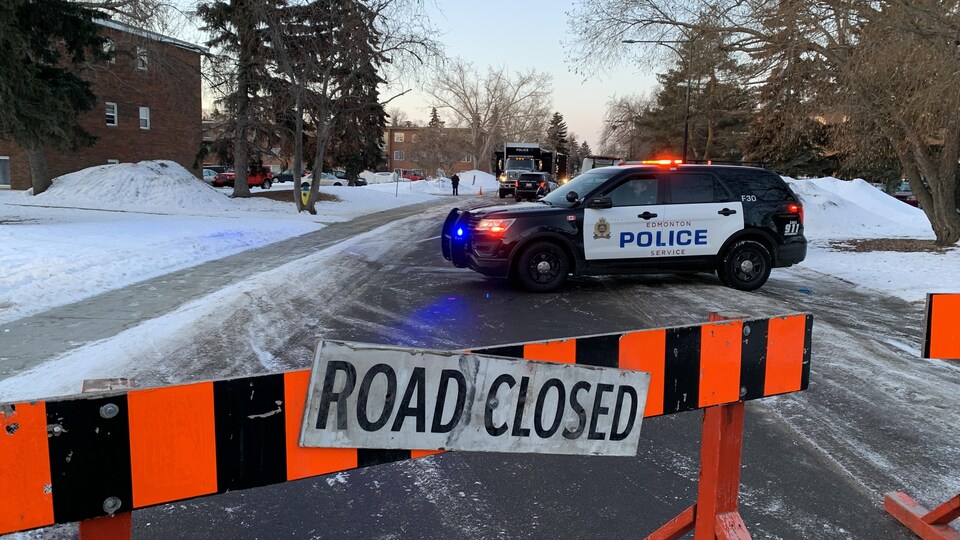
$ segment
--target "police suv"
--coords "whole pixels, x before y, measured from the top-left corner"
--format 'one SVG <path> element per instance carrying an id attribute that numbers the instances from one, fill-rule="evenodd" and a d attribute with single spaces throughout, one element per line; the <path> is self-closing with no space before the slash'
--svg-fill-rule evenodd
<path id="1" fill-rule="evenodd" d="M 723 284 L 746 292 L 763 286 L 773 267 L 788 267 L 804 260 L 807 246 L 803 231 L 803 208 L 798 198 L 778 175 L 762 169 L 736 166 L 670 164 L 602 167 L 585 172 L 534 203 L 483 207 L 471 210 L 453 209 L 444 222 L 441 238 L 443 256 L 457 267 L 467 267 L 488 276 L 511 278 L 533 292 L 551 292 L 562 286 L 568 275 L 590 275 L 674 272 L 716 272 Z"/>

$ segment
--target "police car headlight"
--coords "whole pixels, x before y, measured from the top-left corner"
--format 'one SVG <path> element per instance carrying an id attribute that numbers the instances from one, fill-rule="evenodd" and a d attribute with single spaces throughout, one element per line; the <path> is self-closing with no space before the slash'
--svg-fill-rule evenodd
<path id="1" fill-rule="evenodd" d="M 481 219 L 474 230 L 477 232 L 484 232 L 488 233 L 501 234 L 507 230 L 513 223 L 516 219 Z"/>

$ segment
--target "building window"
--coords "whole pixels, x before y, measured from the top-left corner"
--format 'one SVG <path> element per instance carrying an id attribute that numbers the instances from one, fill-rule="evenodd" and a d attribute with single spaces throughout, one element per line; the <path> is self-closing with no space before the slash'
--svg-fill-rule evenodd
<path id="1" fill-rule="evenodd" d="M 115 44 L 111 39 L 106 39 L 103 45 L 103 50 L 104 54 L 108 57 L 108 63 L 115 63 Z"/>
<path id="2" fill-rule="evenodd" d="M 117 159 L 108 159 L 107 162 L 108 165 L 112 165 L 119 164 L 119 160 Z"/>
<path id="3" fill-rule="evenodd" d="M 393 159 L 396 161 L 402 161 L 404 158 L 404 152 L 401 150 L 395 150 L 394 153 Z"/>
<path id="4" fill-rule="evenodd" d="M 394 142 L 400 142 L 400 143 L 404 142 L 405 137 L 403 136 L 406 135 L 402 132 L 395 132 L 394 135 Z"/>
<path id="5" fill-rule="evenodd" d="M 139 107 L 139 113 L 140 129 L 145 130 L 150 130 L 150 109 L 147 107 Z"/>
<path id="6" fill-rule="evenodd" d="M 147 52 L 145 48 L 141 47 L 136 47 L 136 65 L 137 69 L 144 70 L 148 70 L 148 63 Z"/>
<path id="7" fill-rule="evenodd" d="M 9 156 L 0 156 L 0 187 L 9 187 L 11 183 L 9 160 Z"/>
<path id="8" fill-rule="evenodd" d="M 117 103 L 107 102 L 105 107 L 106 123 L 107 126 L 117 126 L 118 124 Z"/>
<path id="9" fill-rule="evenodd" d="M 469 163 L 473 161 L 472 156 L 471 154 L 464 154 L 461 160 L 461 161 L 465 163 Z"/>

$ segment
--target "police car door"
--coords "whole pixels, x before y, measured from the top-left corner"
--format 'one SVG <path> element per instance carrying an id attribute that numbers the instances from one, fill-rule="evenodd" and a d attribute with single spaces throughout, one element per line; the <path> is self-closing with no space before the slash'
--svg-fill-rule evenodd
<path id="1" fill-rule="evenodd" d="M 666 182 L 666 202 L 662 232 L 657 241 L 659 256 L 715 256 L 729 237 L 744 228 L 744 218 L 742 204 L 722 183 L 711 174 L 677 171 L 672 171 Z"/>
<path id="2" fill-rule="evenodd" d="M 585 208 L 584 213 L 584 254 L 586 260 L 627 259 L 649 257 L 650 230 L 649 224 L 658 220 L 663 211 L 660 181 L 656 175 L 649 173 L 630 175 L 623 181 L 601 195 L 610 196 L 613 207 L 606 209 Z"/>

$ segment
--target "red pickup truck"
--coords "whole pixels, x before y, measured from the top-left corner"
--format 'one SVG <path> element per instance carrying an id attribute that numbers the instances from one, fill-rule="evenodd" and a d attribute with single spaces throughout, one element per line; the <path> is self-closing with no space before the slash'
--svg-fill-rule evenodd
<path id="1" fill-rule="evenodd" d="M 250 187 L 258 186 L 262 189 L 270 189 L 273 180 L 271 170 L 265 167 L 251 167 L 251 171 L 247 173 L 247 182 Z M 235 171 L 228 171 L 216 175 L 212 181 L 212 185 L 217 187 L 234 186 L 235 176 Z"/>

